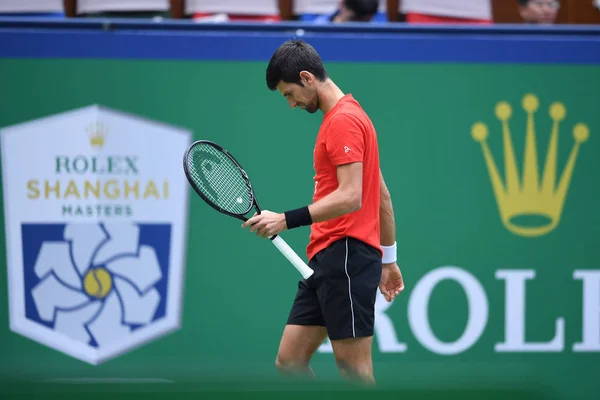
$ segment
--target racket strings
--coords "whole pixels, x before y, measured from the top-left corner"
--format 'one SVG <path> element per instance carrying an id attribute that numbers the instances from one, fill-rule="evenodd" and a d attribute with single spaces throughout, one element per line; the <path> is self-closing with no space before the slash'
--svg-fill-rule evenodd
<path id="1" fill-rule="evenodd" d="M 200 161 L 200 168 L 194 168 L 193 174 L 195 178 L 205 189 L 214 202 L 235 201 L 240 193 L 239 191 L 241 187 L 239 180 L 238 171 L 231 168 L 226 168 L 228 166 L 226 163 L 225 168 L 221 165 L 217 166 L 212 162 L 206 165 L 206 160 Z M 206 184 L 210 185 L 207 188 Z"/>
<path id="2" fill-rule="evenodd" d="M 221 207 L 227 210 L 238 213 L 245 211 L 245 207 L 250 199 L 247 186 L 242 186 L 243 182 L 234 182 L 241 179 L 235 174 L 240 172 L 236 170 L 225 169 L 223 173 L 213 174 L 215 178 L 211 181 L 211 186 L 217 189 L 218 197 L 221 199 L 215 201 Z M 242 206 L 240 211 L 238 209 L 240 205 Z M 242 190 L 246 187 L 246 191 Z"/>
<path id="3" fill-rule="evenodd" d="M 196 186 L 213 204 L 229 212 L 237 214 L 244 214 L 248 212 L 252 205 L 252 198 L 250 186 L 239 167 L 228 157 L 217 149 L 209 145 L 203 145 L 201 144 L 193 148 L 189 153 L 187 162 L 190 175 Z"/>
<path id="4" fill-rule="evenodd" d="M 241 178 L 234 173 L 239 171 L 232 171 L 228 169 L 220 168 L 219 172 L 208 174 L 201 170 L 193 169 L 192 174 L 193 179 L 197 182 L 203 192 L 213 203 L 226 210 L 235 213 L 243 213 L 247 210 L 247 206 L 250 201 L 249 192 L 245 184 L 241 185 L 238 181 Z M 205 180 L 201 177 L 205 177 L 209 174 L 210 178 Z"/>

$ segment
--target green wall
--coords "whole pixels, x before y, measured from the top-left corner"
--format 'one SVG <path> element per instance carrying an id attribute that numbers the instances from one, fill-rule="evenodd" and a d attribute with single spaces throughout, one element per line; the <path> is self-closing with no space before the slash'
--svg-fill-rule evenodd
<path id="1" fill-rule="evenodd" d="M 342 90 L 353 94 L 370 115 L 378 131 L 383 173 L 391 191 L 396 215 L 399 261 L 407 288 L 387 310 L 399 342 L 406 344 L 406 352 L 382 353 L 375 338 L 374 359 L 377 378 L 384 384 L 407 388 L 497 387 L 527 390 L 526 398 L 540 392 L 554 398 L 597 398 L 600 351 L 575 352 L 572 345 L 582 340 L 582 281 L 574 278 L 574 270 L 600 270 L 599 153 L 600 113 L 600 67 L 512 65 L 378 64 L 328 64 L 328 71 Z M 238 157 L 250 175 L 262 207 L 280 212 L 310 202 L 312 191 L 312 149 L 322 115 L 289 109 L 285 100 L 265 87 L 265 63 L 3 59 L 0 63 L 0 127 L 96 103 L 192 129 L 196 138 L 216 140 Z M 272 245 L 239 228 L 239 221 L 217 214 L 191 192 L 183 323 L 180 331 L 99 366 L 91 366 L 12 333 L 9 329 L 6 272 L 0 276 L 0 374 L 9 379 L 44 379 L 58 377 L 157 377 L 186 381 L 240 380 L 245 373 L 257 379 L 275 379 L 274 359 L 299 276 Z M 498 101 L 508 101 L 512 107 L 511 132 L 520 173 L 523 169 L 526 117 L 520 102 L 528 92 L 537 95 L 540 105 L 535 121 L 541 175 L 552 124 L 547 112 L 551 102 L 561 101 L 567 109 L 558 140 L 558 174 L 562 172 L 574 143 L 572 127 L 581 121 L 589 127 L 589 139 L 581 145 L 557 228 L 542 236 L 526 237 L 511 233 L 502 223 L 480 144 L 471 135 L 472 124 L 481 121 L 489 127 L 488 145 L 502 176 L 505 167 L 501 125 L 493 112 Z M 434 354 L 420 343 L 409 322 L 409 307 L 415 288 L 429 272 L 450 265 L 469 273 L 483 286 L 489 306 L 487 324 L 479 339 L 462 353 L 450 355 Z M 556 318 L 564 317 L 564 347 L 556 352 L 495 352 L 495 345 L 506 340 L 506 282 L 495 275 L 498 270 L 535 270 L 535 279 L 526 281 L 526 341 L 547 342 L 554 339 Z M 446 280 L 437 285 L 428 303 L 431 328 L 440 341 L 453 342 L 461 336 L 468 318 L 467 298 L 457 282 Z M 332 354 L 317 354 L 312 365 L 319 376 L 338 379 Z M 282 234 L 304 259 L 309 230 L 300 229 Z M 3 226 L 0 254 L 6 261 Z M 600 285 L 589 295 L 600 301 Z M 27 164 L 27 154 L 23 154 L 23 169 Z"/>

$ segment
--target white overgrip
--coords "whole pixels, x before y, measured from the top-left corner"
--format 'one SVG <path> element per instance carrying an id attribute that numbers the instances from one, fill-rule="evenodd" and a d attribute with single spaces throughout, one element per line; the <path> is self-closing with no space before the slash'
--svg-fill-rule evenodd
<path id="1" fill-rule="evenodd" d="M 314 272 L 311 268 L 307 266 L 304 262 L 286 242 L 278 235 L 273 239 L 271 241 L 279 250 L 294 266 L 301 274 L 305 279 L 309 278 Z"/>

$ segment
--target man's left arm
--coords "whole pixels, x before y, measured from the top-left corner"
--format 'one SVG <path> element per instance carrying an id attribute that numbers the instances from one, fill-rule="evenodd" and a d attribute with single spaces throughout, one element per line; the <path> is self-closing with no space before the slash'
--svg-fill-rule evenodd
<path id="1" fill-rule="evenodd" d="M 391 199 L 391 195 L 383 178 L 383 175 L 380 169 L 380 244 L 385 247 L 395 246 L 396 242 L 395 231 L 395 224 L 394 213 Z"/>
<path id="2" fill-rule="evenodd" d="M 398 294 L 404 290 L 404 286 L 402 274 L 396 262 L 397 256 L 397 246 L 396 242 L 394 213 L 390 193 L 384 180 L 380 169 L 380 243 L 383 251 L 381 280 L 379 285 L 380 291 L 388 302 L 392 301 Z"/>

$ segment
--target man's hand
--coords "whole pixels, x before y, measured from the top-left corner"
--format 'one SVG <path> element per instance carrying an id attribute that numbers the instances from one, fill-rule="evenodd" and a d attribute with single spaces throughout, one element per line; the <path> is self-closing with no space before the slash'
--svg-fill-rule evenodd
<path id="1" fill-rule="evenodd" d="M 402 275 L 396 262 L 388 264 L 383 264 L 382 269 L 382 273 L 380 283 L 379 285 L 380 291 L 383 294 L 386 301 L 390 302 L 404 289 L 404 285 Z"/>
<path id="2" fill-rule="evenodd" d="M 265 238 L 278 234 L 287 228 L 285 216 L 284 214 L 275 213 L 270 211 L 264 210 L 260 214 L 256 214 L 241 225 L 243 229 L 249 227 L 251 232 L 256 232 L 256 235 Z"/>

